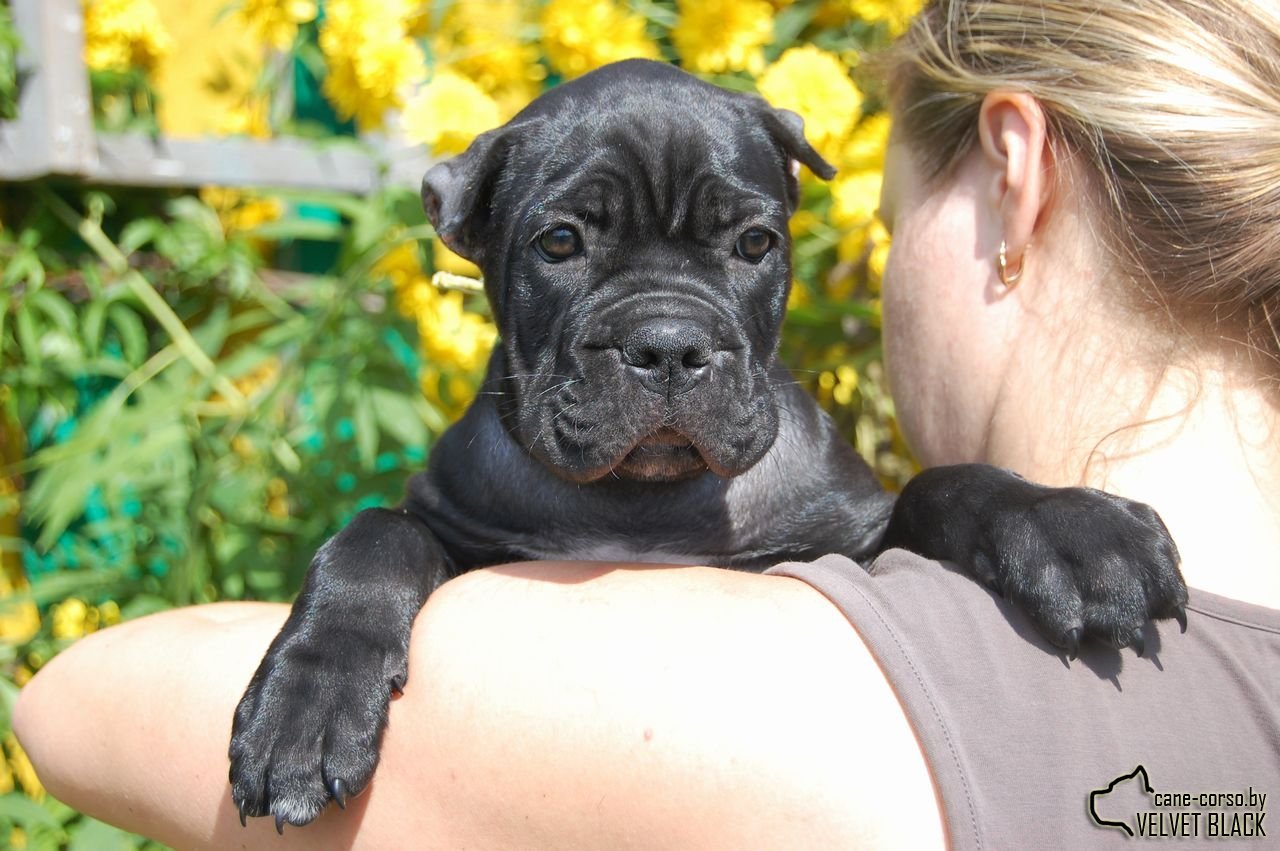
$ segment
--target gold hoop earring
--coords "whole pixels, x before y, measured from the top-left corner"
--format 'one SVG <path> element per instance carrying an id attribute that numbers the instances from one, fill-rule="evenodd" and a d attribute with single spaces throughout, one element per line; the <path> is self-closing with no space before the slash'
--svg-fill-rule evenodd
<path id="1" fill-rule="evenodd" d="M 1007 250 L 1006 240 L 1002 240 L 997 259 L 999 277 L 1001 282 L 1008 291 L 1014 289 L 1022 276 L 1024 269 L 1024 264 L 1020 263 L 1018 269 L 1011 274 L 1008 269 Z"/>

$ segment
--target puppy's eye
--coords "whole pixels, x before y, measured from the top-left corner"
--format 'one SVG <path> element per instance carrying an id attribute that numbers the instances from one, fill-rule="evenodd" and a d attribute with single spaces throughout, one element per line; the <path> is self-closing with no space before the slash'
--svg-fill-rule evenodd
<path id="1" fill-rule="evenodd" d="M 736 252 L 747 261 L 758 262 L 773 248 L 773 234 L 761 228 L 750 228 L 739 236 L 736 245 Z"/>
<path id="2" fill-rule="evenodd" d="M 557 263 L 568 259 L 582 252 L 582 243 L 581 238 L 576 229 L 568 225 L 560 224 L 552 227 L 541 233 L 536 240 L 536 248 L 541 257 L 548 262 Z"/>

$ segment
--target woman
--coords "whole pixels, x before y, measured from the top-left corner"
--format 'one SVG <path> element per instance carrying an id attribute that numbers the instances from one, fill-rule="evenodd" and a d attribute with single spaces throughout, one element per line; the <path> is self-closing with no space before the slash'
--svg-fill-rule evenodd
<path id="1" fill-rule="evenodd" d="M 1265 831 L 1271 795 L 1280 795 L 1280 468 L 1280 12 L 1271 0 L 1087 0 L 1011 3 L 933 2 L 907 35 L 890 68 L 896 121 L 882 210 L 895 235 L 885 283 L 885 345 L 902 425 L 926 465 L 984 460 L 1048 483 L 1094 485 L 1156 506 L 1178 541 L 1191 594 L 1186 633 L 1160 625 L 1142 659 L 1091 646 L 1069 666 L 1004 602 L 947 567 L 891 551 L 870 574 L 834 557 L 757 576 L 708 569 L 542 563 L 481 571 L 450 583 L 433 597 L 415 625 L 409 689 L 393 706 L 381 765 L 367 794 L 278 839 L 265 819 L 240 828 L 225 782 L 225 751 L 233 705 L 286 612 L 282 606 L 232 605 L 174 612 L 104 631 L 57 658 L 23 691 L 14 725 L 51 791 L 82 810 L 181 847 L 558 847 L 1103 846 L 1137 832 Z"/>

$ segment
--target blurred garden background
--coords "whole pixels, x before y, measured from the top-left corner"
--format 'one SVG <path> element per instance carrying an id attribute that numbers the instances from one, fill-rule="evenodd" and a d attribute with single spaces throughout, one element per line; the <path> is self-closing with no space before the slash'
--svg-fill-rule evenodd
<path id="1" fill-rule="evenodd" d="M 416 172 L 408 179 L 393 161 L 458 154 L 475 135 L 503 123 L 542 90 L 611 61 L 636 56 L 667 60 L 722 86 L 757 93 L 804 116 L 810 140 L 841 172 L 831 184 L 803 174 L 803 205 L 793 220 L 795 279 L 783 356 L 892 488 L 912 472 L 894 428 L 880 364 L 878 292 L 888 240 L 875 218 L 888 125 L 882 90 L 865 68 L 867 58 L 904 29 L 920 0 L 58 0 L 78 21 L 82 56 L 60 72 L 88 75 L 90 156 L 104 139 L 129 138 L 162 151 L 168 140 L 201 139 L 243 150 L 301 139 L 337 172 L 344 155 L 375 163 L 367 186 L 300 185 L 249 168 L 203 185 L 96 177 L 55 168 L 0 183 L 0 847 L 99 849 L 153 847 L 68 809 L 45 794 L 9 728 L 8 714 L 19 688 L 56 653 L 91 631 L 168 607 L 225 599 L 289 600 L 317 546 L 362 507 L 397 503 L 405 477 L 423 464 L 435 439 L 471 398 L 495 335 L 482 297 L 432 285 L 432 273 L 478 274 L 436 241 L 419 207 Z M 23 95 L 42 59 L 14 25 L 49 0 L 0 1 L 0 131 L 23 120 Z"/>

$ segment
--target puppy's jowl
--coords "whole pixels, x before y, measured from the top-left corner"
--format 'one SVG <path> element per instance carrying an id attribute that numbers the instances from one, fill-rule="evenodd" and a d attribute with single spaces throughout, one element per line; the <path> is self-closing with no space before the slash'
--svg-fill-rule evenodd
<path id="1" fill-rule="evenodd" d="M 241 813 L 300 825 L 364 788 L 372 775 L 392 693 L 405 687 L 410 625 L 429 593 L 451 577 L 484 565 L 543 558 L 639 559 L 762 569 L 781 561 L 839 552 L 864 563 L 889 545 L 957 562 L 1025 608 L 1048 638 L 1072 653 L 1086 635 L 1141 649 L 1148 618 L 1178 616 L 1186 598 L 1173 543 L 1152 509 L 1088 489 L 1045 489 L 1000 469 L 975 465 L 927 470 L 895 501 L 775 358 L 791 278 L 787 221 L 797 203 L 796 161 L 827 178 L 834 172 L 806 142 L 799 118 L 753 97 L 719 90 L 664 64 L 636 60 L 610 66 L 549 91 L 507 124 L 478 138 L 463 155 L 430 169 L 422 184 L 426 210 L 445 243 L 480 265 L 501 338 L 489 364 L 483 394 L 434 447 L 427 470 L 412 478 L 399 508 L 366 510 L 318 551 L 298 599 L 237 707 L 230 751 L 232 793 Z"/>

